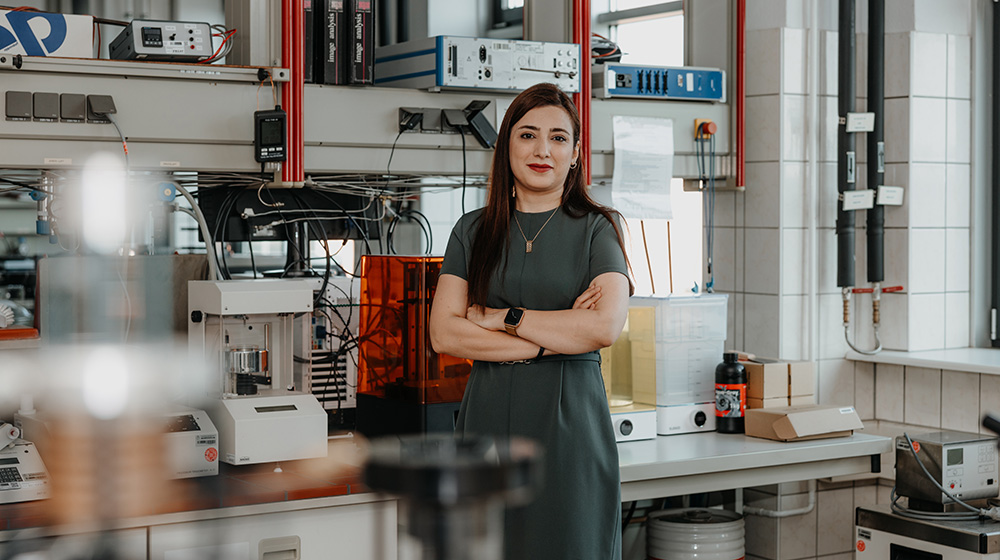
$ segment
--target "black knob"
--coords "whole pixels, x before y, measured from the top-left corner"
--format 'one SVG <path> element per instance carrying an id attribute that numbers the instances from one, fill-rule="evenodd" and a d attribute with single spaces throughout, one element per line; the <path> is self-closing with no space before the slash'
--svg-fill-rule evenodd
<path id="1" fill-rule="evenodd" d="M 698 411 L 694 417 L 694 422 L 697 427 L 703 427 L 707 420 L 706 414 L 702 411 Z"/>
<path id="2" fill-rule="evenodd" d="M 623 420 L 619 427 L 621 434 L 625 436 L 629 436 L 633 431 L 633 426 L 632 422 L 626 419 L 627 420 Z"/>
<path id="3" fill-rule="evenodd" d="M 192 322 L 196 323 L 200 323 L 203 319 L 203 314 L 200 310 L 196 310 L 191 312 L 191 318 Z"/>

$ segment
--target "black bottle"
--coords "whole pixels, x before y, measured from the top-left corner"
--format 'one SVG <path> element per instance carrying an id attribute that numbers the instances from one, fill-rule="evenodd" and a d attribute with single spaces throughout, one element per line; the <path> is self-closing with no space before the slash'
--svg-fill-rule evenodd
<path id="1" fill-rule="evenodd" d="M 716 367 L 715 376 L 716 411 L 716 421 L 717 431 L 721 433 L 745 433 L 745 420 L 747 376 L 744 366 L 738 362 L 738 353 L 725 353 L 723 362 Z"/>

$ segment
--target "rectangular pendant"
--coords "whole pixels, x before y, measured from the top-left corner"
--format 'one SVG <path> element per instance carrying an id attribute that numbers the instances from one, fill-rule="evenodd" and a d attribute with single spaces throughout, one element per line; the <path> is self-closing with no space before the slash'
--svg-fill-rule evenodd
<path id="1" fill-rule="evenodd" d="M 526 241 L 526 253 L 531 253 L 532 251 L 532 241 Z"/>

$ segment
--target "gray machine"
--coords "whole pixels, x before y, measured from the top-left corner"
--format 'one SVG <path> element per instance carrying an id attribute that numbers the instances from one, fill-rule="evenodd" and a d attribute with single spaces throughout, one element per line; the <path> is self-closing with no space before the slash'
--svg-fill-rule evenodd
<path id="1" fill-rule="evenodd" d="M 447 36 L 436 36 L 380 47 L 376 51 L 375 69 L 376 85 L 434 90 L 449 89 L 467 90 L 476 89 L 520 91 L 541 82 L 552 82 L 568 93 L 575 93 L 580 91 L 580 52 L 578 44 Z"/>
<path id="2" fill-rule="evenodd" d="M 205 22 L 188 22 L 145 20 L 132 20 L 110 44 L 110 59 L 186 62 L 194 62 L 208 59 L 213 55 L 211 27 Z"/>
<path id="3" fill-rule="evenodd" d="M 856 560 L 1000 560 L 1000 523 L 992 521 L 936 521 L 912 519 L 893 513 L 888 505 L 858 507 L 856 514 Z"/>
<path id="4" fill-rule="evenodd" d="M 969 433 L 948 431 L 919 434 L 911 437 L 918 456 L 937 483 L 961 500 L 989 498 L 998 496 L 998 458 L 996 437 Z M 946 504 L 954 502 L 934 484 L 921 469 L 905 438 L 900 436 L 896 438 L 896 493 L 910 499 L 911 508 L 917 502 L 931 504 Z"/>

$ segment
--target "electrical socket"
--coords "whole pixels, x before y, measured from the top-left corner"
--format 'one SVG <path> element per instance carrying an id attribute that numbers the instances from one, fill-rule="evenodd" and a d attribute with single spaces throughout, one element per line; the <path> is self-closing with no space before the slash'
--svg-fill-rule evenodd
<path id="1" fill-rule="evenodd" d="M 424 115 L 421 109 L 409 107 L 400 107 L 398 111 L 398 129 L 400 133 L 411 132 L 419 132 L 419 128 L 423 120 Z"/>

